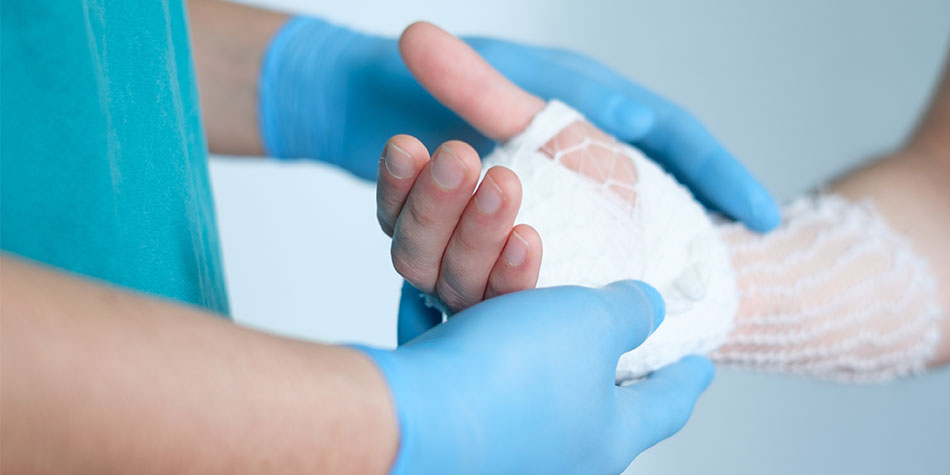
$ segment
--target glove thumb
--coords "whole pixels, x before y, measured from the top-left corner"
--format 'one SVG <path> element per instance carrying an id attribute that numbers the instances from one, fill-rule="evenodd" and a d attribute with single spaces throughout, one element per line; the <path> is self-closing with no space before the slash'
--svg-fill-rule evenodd
<path id="1" fill-rule="evenodd" d="M 397 341 L 400 346 L 427 331 L 436 325 L 442 322 L 442 312 L 426 305 L 422 296 L 423 294 L 409 283 L 404 281 L 400 300 L 397 327 Z"/>

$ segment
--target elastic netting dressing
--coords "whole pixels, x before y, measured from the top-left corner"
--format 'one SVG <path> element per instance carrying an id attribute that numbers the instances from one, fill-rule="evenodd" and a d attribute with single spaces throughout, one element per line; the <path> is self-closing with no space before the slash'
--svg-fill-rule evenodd
<path id="1" fill-rule="evenodd" d="M 942 312 L 937 302 L 934 280 L 925 261 L 915 254 L 910 243 L 892 230 L 869 202 L 853 203 L 834 195 L 820 195 L 798 199 L 784 209 L 785 223 L 769 235 L 754 234 L 735 224 L 721 225 L 722 237 L 729 245 L 741 298 L 733 329 L 725 344 L 713 353 L 716 360 L 735 365 L 842 380 L 884 380 L 921 371 L 932 357 L 939 339 L 939 322 Z"/>
<path id="2" fill-rule="evenodd" d="M 921 371 L 933 355 L 939 339 L 939 321 L 943 314 L 937 302 L 934 280 L 925 261 L 915 253 L 910 243 L 892 230 L 869 202 L 853 203 L 831 194 L 800 198 L 784 208 L 781 228 L 765 235 L 750 232 L 740 225 L 717 220 L 713 226 L 716 241 L 725 245 L 731 270 L 724 272 L 736 291 L 737 306 L 725 300 L 702 308 L 711 320 L 717 312 L 726 313 L 729 324 L 703 327 L 706 316 L 698 317 L 661 338 L 673 343 L 625 355 L 627 372 L 622 358 L 617 380 L 635 378 L 673 358 L 669 353 L 659 357 L 652 353 L 707 352 L 718 362 L 769 371 L 844 381 L 884 380 Z M 690 312 L 689 306 L 718 298 L 713 288 L 717 275 L 702 275 L 717 270 L 685 262 L 669 282 L 658 284 L 647 277 L 663 263 L 652 262 L 651 248 L 637 256 L 635 250 L 647 236 L 644 230 L 703 233 L 703 228 L 686 221 L 702 219 L 709 223 L 714 219 L 707 215 L 644 216 L 644 200 L 662 200 L 689 192 L 678 186 L 656 186 L 657 179 L 639 152 L 613 139 L 561 104 L 551 105 L 535 119 L 549 123 L 545 134 L 528 128 L 529 139 L 515 138 L 501 150 L 501 158 L 486 159 L 487 165 L 500 164 L 512 167 L 524 181 L 526 222 L 540 229 L 545 248 L 540 286 L 574 283 L 601 285 L 600 269 L 617 260 L 640 260 L 624 278 L 637 278 L 657 286 L 667 301 L 668 313 Z M 548 241 L 566 240 L 562 228 L 600 226 L 607 221 L 590 218 L 593 207 L 579 216 L 562 216 L 578 209 L 575 202 L 589 199 L 592 193 L 608 196 L 615 207 L 609 216 L 624 223 L 585 234 L 599 242 L 594 246 L 559 244 L 562 249 L 578 249 L 574 255 L 548 255 Z M 569 195 L 562 213 L 530 211 L 545 204 L 532 202 L 557 200 L 553 193 Z M 584 178 L 571 181 L 535 162 L 540 156 Z M 683 240 L 682 254 L 710 253 L 701 249 L 707 240 Z M 530 186 L 544 187 L 542 194 L 532 197 Z M 546 262 L 550 258 L 575 263 Z M 616 272 L 608 272 L 610 280 L 617 280 Z M 625 236 L 604 236 L 612 232 Z"/>

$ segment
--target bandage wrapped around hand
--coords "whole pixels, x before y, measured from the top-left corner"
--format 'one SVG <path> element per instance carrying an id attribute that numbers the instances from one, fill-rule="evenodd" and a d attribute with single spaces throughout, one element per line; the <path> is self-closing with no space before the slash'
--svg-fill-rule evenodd
<path id="1" fill-rule="evenodd" d="M 803 197 L 785 208 L 785 223 L 770 234 L 760 235 L 713 217 L 678 183 L 637 150 L 599 131 L 566 105 L 552 100 L 521 134 L 503 144 L 484 160 L 484 168 L 501 164 L 515 171 L 523 183 L 522 207 L 517 220 L 536 227 L 545 246 L 538 287 L 570 284 L 598 286 L 622 279 L 638 279 L 657 287 L 667 303 L 666 323 L 641 346 L 619 359 L 617 382 L 631 381 L 691 353 L 710 354 L 717 361 L 772 371 L 802 374 L 833 380 L 881 380 L 921 371 L 936 349 L 942 312 L 936 300 L 934 283 L 926 262 L 915 254 L 909 243 L 890 229 L 869 203 L 851 203 L 832 195 Z"/>

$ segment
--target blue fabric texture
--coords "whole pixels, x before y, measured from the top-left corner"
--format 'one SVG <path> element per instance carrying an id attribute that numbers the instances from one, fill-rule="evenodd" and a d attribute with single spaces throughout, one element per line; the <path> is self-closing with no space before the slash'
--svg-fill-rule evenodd
<path id="1" fill-rule="evenodd" d="M 229 312 L 207 165 L 207 157 L 183 3 L 176 0 L 140 2 L 89 0 L 85 1 L 4 1 L 2 13 L 2 203 L 0 244 L 5 252 L 129 288 L 197 306 L 225 315 Z"/>

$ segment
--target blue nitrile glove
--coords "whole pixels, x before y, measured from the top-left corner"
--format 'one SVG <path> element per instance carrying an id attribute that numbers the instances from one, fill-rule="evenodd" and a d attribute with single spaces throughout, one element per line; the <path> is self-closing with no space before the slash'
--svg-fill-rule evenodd
<path id="1" fill-rule="evenodd" d="M 389 137 L 402 132 L 417 137 L 431 150 L 447 139 L 459 139 L 470 143 L 483 154 L 493 145 L 428 94 L 413 78 L 399 56 L 396 40 L 363 34 L 313 18 L 297 17 L 289 21 L 272 40 L 262 67 L 260 82 L 260 118 L 262 139 L 269 155 L 284 158 L 315 158 L 336 164 L 363 178 L 374 180 L 380 151 Z M 779 223 L 779 208 L 761 185 L 724 149 L 696 119 L 678 106 L 627 80 L 596 61 L 568 51 L 542 48 L 485 38 L 467 38 L 467 42 L 491 64 L 523 89 L 546 99 L 557 98 L 573 106 L 606 131 L 637 146 L 685 183 L 701 201 L 759 231 L 769 230 Z"/>
<path id="2" fill-rule="evenodd" d="M 687 420 L 698 397 L 714 374 L 711 363 L 703 357 L 689 357 L 653 373 L 645 380 L 626 387 L 615 386 L 614 377 L 619 355 L 640 345 L 662 320 L 665 305 L 657 292 L 644 283 L 623 281 L 602 288 L 560 287 L 528 290 L 495 297 L 462 311 L 393 351 L 363 348 L 378 365 L 390 386 L 400 426 L 400 447 L 393 474 L 619 473 L 641 452 L 680 429 Z"/>

